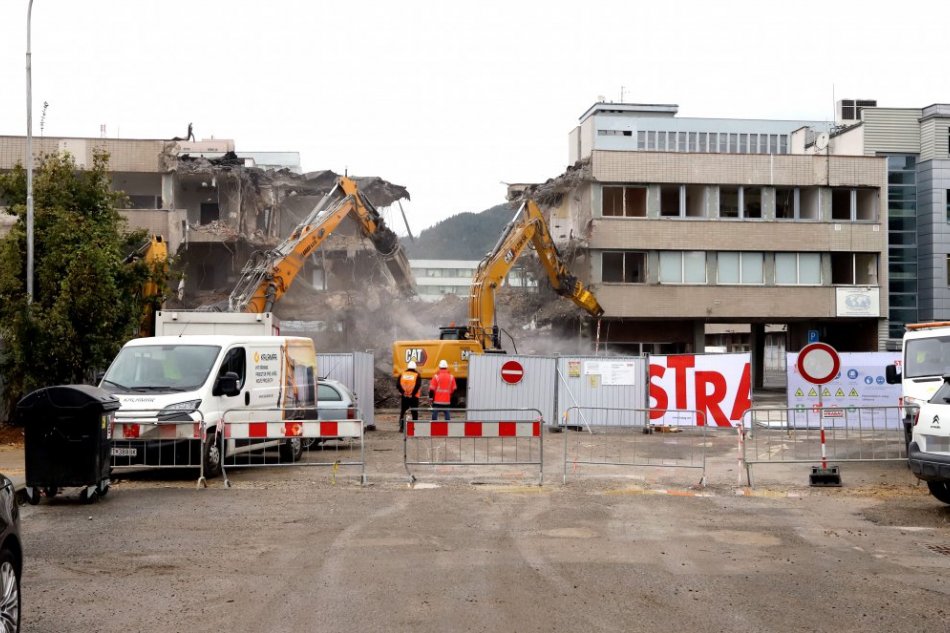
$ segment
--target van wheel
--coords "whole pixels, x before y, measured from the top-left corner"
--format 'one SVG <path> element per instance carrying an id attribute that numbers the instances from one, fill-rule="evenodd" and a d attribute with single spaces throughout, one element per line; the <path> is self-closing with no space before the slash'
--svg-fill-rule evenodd
<path id="1" fill-rule="evenodd" d="M 222 460 L 220 438 L 217 433 L 212 431 L 208 434 L 211 441 L 206 441 L 203 447 L 202 453 L 203 473 L 206 478 L 215 478 L 221 475 L 222 467 Z"/>
<path id="2" fill-rule="evenodd" d="M 279 450 L 281 460 L 285 462 L 296 462 L 301 459 L 303 452 L 303 441 L 299 438 L 291 438 L 280 445 Z"/>
<path id="3" fill-rule="evenodd" d="M 946 504 L 950 504 L 950 482 L 942 481 L 928 481 L 927 483 L 930 493 L 938 500 Z"/>

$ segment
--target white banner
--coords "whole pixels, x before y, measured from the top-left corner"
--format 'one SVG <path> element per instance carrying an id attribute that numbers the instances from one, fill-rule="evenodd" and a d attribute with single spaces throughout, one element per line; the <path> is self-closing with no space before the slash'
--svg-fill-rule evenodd
<path id="1" fill-rule="evenodd" d="M 750 354 L 721 354 L 650 356 L 650 417 L 652 422 L 671 425 L 702 424 L 725 427 L 734 426 L 740 422 L 742 415 L 751 405 Z M 676 413 L 689 411 L 700 411 L 699 421 L 693 413 Z"/>
<path id="2" fill-rule="evenodd" d="M 900 384 L 892 385 L 887 384 L 885 378 L 885 365 L 897 363 L 901 358 L 900 352 L 867 352 L 863 353 L 839 353 L 841 364 L 839 374 L 830 382 L 821 386 L 822 403 L 824 407 L 850 407 L 897 406 L 900 402 L 902 388 Z M 809 383 L 798 373 L 797 366 L 798 353 L 787 353 L 787 403 L 789 408 L 811 408 L 818 405 L 819 386 Z"/>

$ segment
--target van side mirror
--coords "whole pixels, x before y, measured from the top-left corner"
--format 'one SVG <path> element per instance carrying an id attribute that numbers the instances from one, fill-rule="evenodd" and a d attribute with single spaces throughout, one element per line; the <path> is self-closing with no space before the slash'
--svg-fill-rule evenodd
<path id="1" fill-rule="evenodd" d="M 890 364 L 885 367 L 885 377 L 887 384 L 901 384 L 902 380 L 902 373 L 900 372 L 895 364 Z"/>
<path id="2" fill-rule="evenodd" d="M 214 396 L 222 395 L 230 397 L 240 394 L 239 383 L 239 375 L 235 372 L 227 372 L 216 378 L 212 393 Z"/>

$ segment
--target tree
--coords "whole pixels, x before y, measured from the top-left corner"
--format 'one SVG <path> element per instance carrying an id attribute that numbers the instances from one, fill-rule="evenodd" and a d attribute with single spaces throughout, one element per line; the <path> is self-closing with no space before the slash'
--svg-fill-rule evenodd
<path id="1" fill-rule="evenodd" d="M 22 165 L 0 176 L 0 197 L 18 220 L 8 235 L 0 241 L 0 338 L 3 342 L 0 364 L 4 385 L 4 401 L 0 413 L 9 412 L 19 398 L 37 388 L 57 384 L 89 382 L 95 371 L 106 367 L 123 343 L 136 331 L 142 309 L 141 289 L 152 273 L 144 263 L 122 263 L 130 242 L 141 241 L 145 233 L 125 234 L 125 221 L 115 208 L 125 196 L 110 189 L 107 153 L 95 153 L 91 169 L 78 169 L 74 159 L 68 154 L 46 156 L 34 172 L 34 301 L 29 305 L 26 295 L 26 173 Z"/>

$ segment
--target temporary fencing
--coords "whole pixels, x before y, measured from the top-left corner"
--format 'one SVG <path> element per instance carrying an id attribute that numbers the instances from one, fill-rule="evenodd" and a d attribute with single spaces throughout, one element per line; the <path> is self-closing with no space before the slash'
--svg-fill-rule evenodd
<path id="1" fill-rule="evenodd" d="M 222 429 L 217 435 L 219 446 L 225 487 L 231 486 L 227 469 L 290 466 L 331 467 L 334 477 L 340 467 L 358 467 L 362 484 L 366 483 L 363 419 L 331 420 L 317 420 L 312 409 L 260 408 L 251 410 L 237 409 L 226 411 L 222 419 Z"/>
<path id="2" fill-rule="evenodd" d="M 700 485 L 705 485 L 707 448 L 709 444 L 710 430 L 703 423 L 703 414 L 698 411 L 677 411 L 678 419 L 684 422 L 681 426 L 651 426 L 649 409 L 606 408 L 602 407 L 571 407 L 564 411 L 561 424 L 564 429 L 563 481 L 566 483 L 569 474 L 577 473 L 582 466 L 643 467 L 655 468 L 695 469 L 700 471 Z"/>
<path id="3" fill-rule="evenodd" d="M 906 444 L 903 422 L 905 408 L 896 406 L 865 407 L 755 408 L 747 410 L 742 417 L 740 449 L 748 486 L 754 486 L 753 466 L 766 465 L 805 463 L 814 464 L 832 461 L 836 463 L 906 461 Z"/>
<path id="4" fill-rule="evenodd" d="M 194 416 L 199 419 L 168 421 L 158 419 L 156 410 L 123 408 L 118 411 L 113 424 L 111 439 L 111 461 L 113 469 L 164 468 L 201 468 L 198 485 L 204 484 L 203 458 L 205 445 L 210 439 L 206 437 L 204 420 L 200 411 L 181 415 Z"/>
<path id="5" fill-rule="evenodd" d="M 416 480 L 409 466 L 503 466 L 522 465 L 537 466 L 539 470 L 538 486 L 543 484 L 543 415 L 536 409 L 449 409 L 452 420 L 406 420 L 403 439 L 405 468 L 411 483 Z M 417 409 L 424 419 L 434 415 L 430 409 Z"/>

